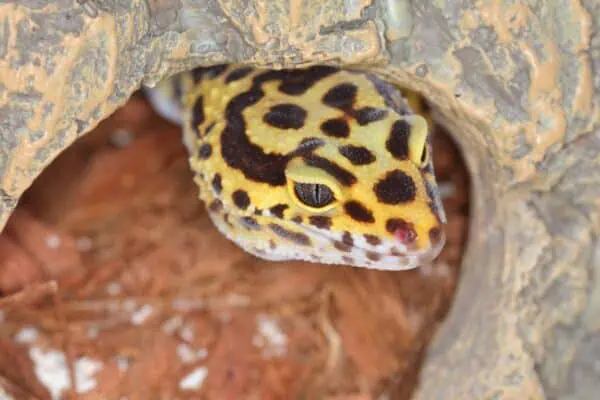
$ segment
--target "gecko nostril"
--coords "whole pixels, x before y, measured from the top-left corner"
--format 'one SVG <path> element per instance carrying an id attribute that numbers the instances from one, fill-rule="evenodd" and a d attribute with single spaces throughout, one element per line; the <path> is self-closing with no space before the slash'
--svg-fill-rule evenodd
<path id="1" fill-rule="evenodd" d="M 405 245 L 407 245 L 414 242 L 415 241 L 417 237 L 417 233 L 412 229 L 408 227 L 402 227 L 397 229 L 396 229 L 394 233 L 395 238 L 400 242 Z"/>

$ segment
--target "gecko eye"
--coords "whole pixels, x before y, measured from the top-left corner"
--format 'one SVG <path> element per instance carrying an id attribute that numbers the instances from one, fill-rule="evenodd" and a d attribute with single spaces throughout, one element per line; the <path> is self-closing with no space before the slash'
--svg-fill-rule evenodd
<path id="1" fill-rule="evenodd" d="M 309 207 L 316 208 L 322 208 L 332 203 L 335 199 L 333 191 L 327 186 L 323 184 L 301 183 L 294 183 L 294 192 L 299 201 Z"/>

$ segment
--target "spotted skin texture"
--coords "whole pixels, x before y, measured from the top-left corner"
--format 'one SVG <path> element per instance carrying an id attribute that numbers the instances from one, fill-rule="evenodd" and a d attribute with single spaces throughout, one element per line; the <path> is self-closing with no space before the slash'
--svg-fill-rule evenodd
<path id="1" fill-rule="evenodd" d="M 410 269 L 431 261 L 438 255 L 445 241 L 443 228 L 445 218 L 433 170 L 427 118 L 413 112 L 415 100 L 404 91 L 368 73 L 320 66 L 294 70 L 264 70 L 238 65 L 221 65 L 196 70 L 177 76 L 180 98 L 175 99 L 182 113 L 184 140 L 190 151 L 190 161 L 202 200 L 206 203 L 213 222 L 224 235 L 244 249 L 260 258 L 272 260 L 298 260 L 390 270 Z M 312 204 L 306 204 L 295 195 L 294 184 L 310 185 L 306 197 Z M 334 194 L 333 199 L 323 195 L 326 186 Z"/>

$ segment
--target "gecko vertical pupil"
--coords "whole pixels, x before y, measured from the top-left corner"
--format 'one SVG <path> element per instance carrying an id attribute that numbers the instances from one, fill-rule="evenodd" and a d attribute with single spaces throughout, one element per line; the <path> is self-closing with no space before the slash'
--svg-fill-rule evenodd
<path id="1" fill-rule="evenodd" d="M 294 191 L 298 199 L 307 206 L 315 208 L 321 208 L 330 204 L 334 199 L 334 195 L 331 189 L 327 186 L 322 184 L 302 183 L 294 183 Z"/>

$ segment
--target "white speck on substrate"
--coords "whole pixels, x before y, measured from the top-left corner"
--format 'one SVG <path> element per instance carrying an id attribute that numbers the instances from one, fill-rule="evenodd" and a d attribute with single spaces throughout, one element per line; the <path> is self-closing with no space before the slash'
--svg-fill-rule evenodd
<path id="1" fill-rule="evenodd" d="M 122 302 L 122 306 L 124 310 L 128 312 L 133 313 L 136 307 L 136 301 L 133 299 L 127 299 Z"/>
<path id="2" fill-rule="evenodd" d="M 195 361 L 205 359 L 208 353 L 207 349 L 203 348 L 196 350 L 186 343 L 182 343 L 177 346 L 176 352 L 183 363 L 188 364 L 195 362 Z"/>
<path id="3" fill-rule="evenodd" d="M 231 293 L 226 297 L 226 301 L 227 305 L 234 307 L 245 307 L 251 304 L 250 297 L 249 297 L 245 295 L 241 295 L 236 293 Z"/>
<path id="4" fill-rule="evenodd" d="M 37 340 L 39 333 L 37 329 L 35 327 L 31 326 L 25 326 L 20 330 L 16 334 L 14 338 L 15 341 L 19 343 L 31 343 Z"/>
<path id="5" fill-rule="evenodd" d="M 183 321 L 183 319 L 181 315 L 177 315 L 175 316 L 170 318 L 162 324 L 162 331 L 167 334 L 172 334 L 182 325 Z"/>
<path id="6" fill-rule="evenodd" d="M 87 330 L 87 337 L 93 339 L 97 338 L 99 334 L 99 327 L 97 326 L 89 326 Z"/>
<path id="7" fill-rule="evenodd" d="M 129 360 L 126 358 L 122 356 L 115 356 L 113 358 L 116 363 L 118 368 L 121 372 L 125 372 L 129 367 Z"/>
<path id="8" fill-rule="evenodd" d="M 152 314 L 153 310 L 152 306 L 147 304 L 146 304 L 133 313 L 131 317 L 131 321 L 133 325 L 140 325 Z"/>
<path id="9" fill-rule="evenodd" d="M 106 287 L 106 292 L 110 295 L 115 296 L 121 293 L 121 284 L 118 282 L 110 282 Z"/>
<path id="10" fill-rule="evenodd" d="M 60 351 L 51 349 L 46 350 L 33 346 L 29 350 L 30 357 L 34 365 L 34 371 L 38 379 L 46 388 L 49 392 L 53 400 L 59 399 L 63 391 L 68 389 L 71 384 L 68 369 L 66 363 L 66 358 L 64 353 Z"/>
<path id="11" fill-rule="evenodd" d="M 182 390 L 198 390 L 202 385 L 204 381 L 208 374 L 208 369 L 205 367 L 198 367 L 191 372 L 179 381 L 179 388 Z"/>
<path id="12" fill-rule="evenodd" d="M 266 357 L 280 357 L 286 353 L 287 345 L 287 338 L 275 320 L 265 315 L 261 314 L 257 316 L 257 320 L 259 335 L 255 335 L 253 339 L 253 343 L 255 346 L 263 348 L 262 354 Z"/>
<path id="13" fill-rule="evenodd" d="M 98 383 L 94 377 L 96 373 L 103 369 L 103 363 L 88 357 L 82 357 L 75 361 L 74 367 L 75 371 L 76 389 L 77 393 L 82 394 L 87 392 L 95 388 Z"/>
<path id="14" fill-rule="evenodd" d="M 172 305 L 173 309 L 178 311 L 187 312 L 206 308 L 206 302 L 202 299 L 192 299 L 178 298 L 173 300 Z"/>
<path id="15" fill-rule="evenodd" d="M 51 248 L 52 249 L 57 249 L 61 244 L 61 239 L 58 235 L 54 234 L 49 234 L 45 239 L 47 247 Z"/>
<path id="16" fill-rule="evenodd" d="M 181 328 L 179 333 L 182 339 L 188 342 L 193 342 L 194 338 L 194 332 L 191 326 L 187 325 L 186 325 Z"/>
<path id="17" fill-rule="evenodd" d="M 92 242 L 91 238 L 90 238 L 86 236 L 83 236 L 76 239 L 76 247 L 79 252 L 87 252 L 91 250 L 93 246 L 93 242 Z"/>

